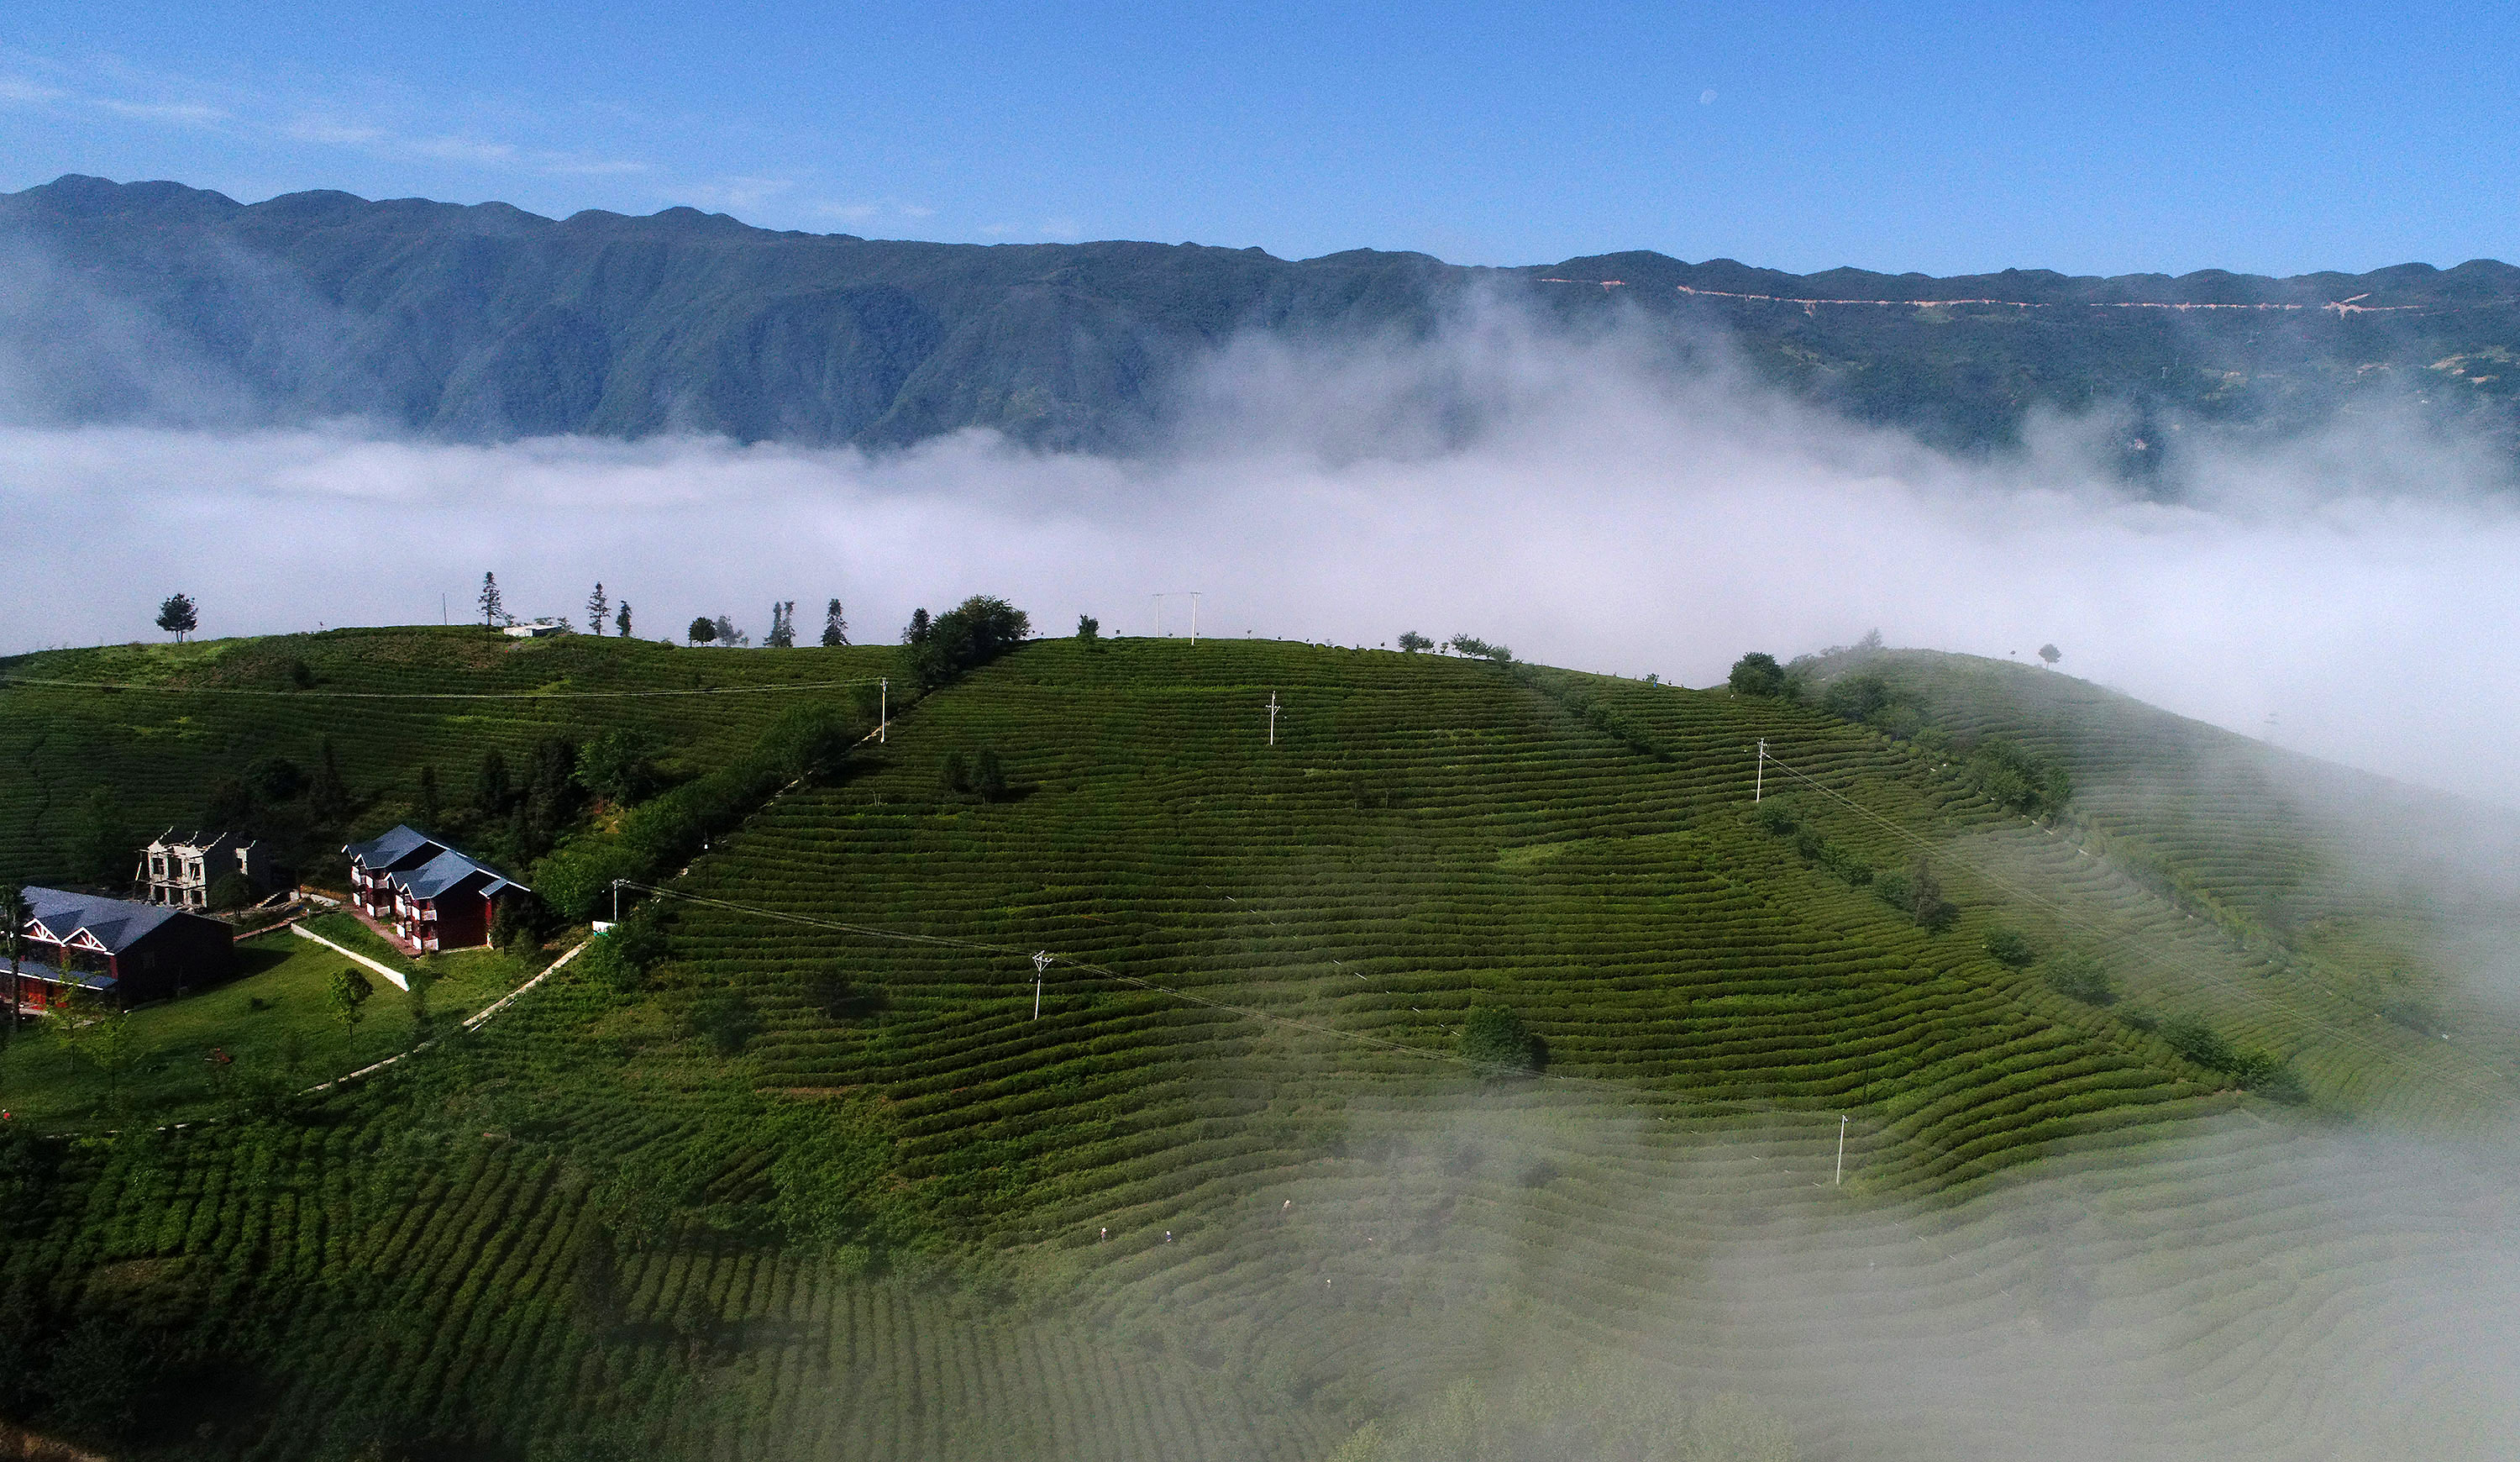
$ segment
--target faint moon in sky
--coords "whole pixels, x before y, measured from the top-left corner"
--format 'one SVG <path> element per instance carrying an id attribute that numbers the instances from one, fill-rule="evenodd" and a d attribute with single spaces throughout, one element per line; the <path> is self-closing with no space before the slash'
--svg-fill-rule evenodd
<path id="1" fill-rule="evenodd" d="M 1711 88 L 1702 91 L 1698 99 L 1700 106 L 1711 105 L 1717 98 L 1717 92 Z"/>

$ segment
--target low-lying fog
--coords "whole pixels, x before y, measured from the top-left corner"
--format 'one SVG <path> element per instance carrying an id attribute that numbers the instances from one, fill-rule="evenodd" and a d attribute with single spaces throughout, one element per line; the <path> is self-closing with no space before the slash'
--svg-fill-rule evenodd
<path id="1" fill-rule="evenodd" d="M 179 588 L 200 600 L 204 636 L 291 630 L 468 617 L 483 571 L 496 571 L 513 614 L 576 616 L 593 582 L 633 603 L 639 634 L 676 637 L 695 615 L 727 615 L 758 639 L 773 600 L 795 600 L 808 638 L 836 594 L 859 640 L 891 640 L 912 609 L 984 591 L 1009 596 L 1052 633 L 1092 613 L 1110 634 L 1150 631 L 1153 592 L 1199 590 L 1201 632 L 1384 644 L 1404 630 L 1475 633 L 1541 661 L 1704 685 L 1748 648 L 1789 655 L 1862 637 L 2031 661 L 2044 642 L 2063 649 L 2062 668 L 2203 719 L 2393 776 L 2520 805 L 2520 766 L 2502 754 L 2520 642 L 2508 626 L 2520 529 L 2508 465 L 2417 418 L 2362 419 L 2253 456 L 2194 451 L 2151 498 L 2129 490 L 2096 466 L 2105 422 L 2043 422 L 2017 454 L 1966 463 L 1747 387 L 1720 370 L 1676 387 L 1611 341 L 1564 342 L 1494 311 L 1467 317 L 1435 343 L 1328 351 L 1250 341 L 1218 356 L 1162 449 L 1127 458 L 1034 454 L 974 434 L 889 456 L 703 439 L 537 439 L 488 447 L 396 438 L 349 425 L 292 429 L 55 428 L 0 400 L 0 427 L 1 651 L 149 637 L 157 602 Z M 1172 602 L 1165 629 L 1187 628 L 1186 601 Z"/>

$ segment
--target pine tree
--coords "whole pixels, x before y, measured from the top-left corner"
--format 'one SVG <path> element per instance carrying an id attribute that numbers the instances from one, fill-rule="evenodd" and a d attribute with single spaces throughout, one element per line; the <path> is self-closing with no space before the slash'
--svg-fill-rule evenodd
<path id="1" fill-rule="evenodd" d="M 318 766 L 309 784 L 308 795 L 309 805 L 319 816 L 329 819 L 341 817 L 349 810 L 350 797 L 338 767 L 335 748 L 331 738 L 327 737 L 320 742 Z"/>
<path id="2" fill-rule="evenodd" d="M 627 638 L 632 636 L 632 607 L 626 599 L 620 602 L 615 617 L 615 627 L 620 637 Z"/>
<path id="3" fill-rule="evenodd" d="M 597 636 L 602 636 L 610 611 L 610 605 L 602 582 L 597 581 L 586 605 L 590 629 Z"/>
<path id="4" fill-rule="evenodd" d="M 496 583 L 494 573 L 485 571 L 482 587 L 478 596 L 477 605 L 483 616 L 484 627 L 496 627 L 507 619 L 500 591 Z"/>
<path id="5" fill-rule="evenodd" d="M 835 597 L 829 600 L 826 622 L 820 643 L 826 647 L 848 646 L 847 626 L 841 601 Z"/>
<path id="6" fill-rule="evenodd" d="M 197 607 L 189 595 L 179 592 L 162 600 L 156 623 L 161 630 L 175 634 L 179 643 L 183 642 L 184 636 L 198 627 Z"/>
<path id="7" fill-rule="evenodd" d="M 765 641 L 766 648 L 792 649 L 794 640 L 793 620 L 794 601 L 775 602 L 772 608 L 772 626 Z"/>

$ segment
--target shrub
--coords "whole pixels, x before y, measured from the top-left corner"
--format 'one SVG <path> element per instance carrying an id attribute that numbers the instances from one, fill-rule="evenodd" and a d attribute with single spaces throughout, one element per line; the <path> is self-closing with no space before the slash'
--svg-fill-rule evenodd
<path id="1" fill-rule="evenodd" d="M 2061 765 L 2002 739 L 1989 739 L 1978 745 L 1962 767 L 1962 778 L 1982 794 L 2007 809 L 2032 817 L 2048 816 L 2062 810 L 2071 797 L 2071 778 Z"/>
<path id="2" fill-rule="evenodd" d="M 1100 635 L 1099 619 L 1090 616 L 1080 616 L 1075 635 L 1076 640 L 1091 647 L 1099 643 Z"/>
<path id="3" fill-rule="evenodd" d="M 1413 629 L 1402 633 L 1396 642 L 1404 653 L 1416 654 L 1434 648 L 1434 640 Z"/>
<path id="4" fill-rule="evenodd" d="M 972 787 L 966 757 L 958 748 L 945 753 L 940 768 L 939 784 L 942 791 L 950 797 L 961 797 L 968 794 Z"/>
<path id="5" fill-rule="evenodd" d="M 2200 1066 L 2219 1072 L 2230 1071 L 2236 1060 L 2236 1054 L 2224 1037 L 2205 1022 L 2192 1018 L 2178 1018 L 2163 1023 L 2158 1030 L 2162 1039 L 2181 1055 Z"/>
<path id="6" fill-rule="evenodd" d="M 722 992 L 707 997 L 693 1009 L 691 1023 L 694 1032 L 703 1038 L 720 1054 L 730 1056 L 741 1054 L 761 1028 L 761 1021 L 749 1002 L 738 993 Z"/>
<path id="7" fill-rule="evenodd" d="M 1457 633 L 1447 643 L 1456 653 L 1468 657 L 1486 659 L 1500 662 L 1508 662 L 1513 658 L 1509 648 L 1501 644 L 1492 644 L 1464 633 Z"/>
<path id="8" fill-rule="evenodd" d="M 1822 708 L 1829 713 L 1849 720 L 1870 722 L 1894 705 L 1894 693 L 1885 679 L 1877 673 L 1860 672 L 1842 676 L 1828 685 L 1821 700 Z"/>
<path id="9" fill-rule="evenodd" d="M 1729 688 L 1736 695 L 1780 697 L 1786 689 L 1786 673 L 1772 654 L 1753 652 L 1744 655 L 1732 664 L 1728 680 Z"/>
<path id="10" fill-rule="evenodd" d="M 983 748 L 975 756 L 972 772 L 972 790 L 982 800 L 993 802 L 1003 800 L 1009 796 L 1010 786 L 1001 758 L 993 749 Z"/>
<path id="11" fill-rule="evenodd" d="M 2057 955 L 2047 962 L 2042 973 L 2050 986 L 2070 998 L 2090 1004 L 2106 1005 L 2116 998 L 2113 987 L 2099 961 L 2087 953 L 2069 952 Z M 1990 952 L 1994 942 L 1990 937 Z"/>
<path id="12" fill-rule="evenodd" d="M 1481 1069 L 1483 1074 L 1499 1077 L 1537 1073 L 1546 1063 L 1546 1044 L 1528 1031 L 1512 1009 L 1497 1006 L 1475 1006 L 1466 1013 L 1459 1039 L 1459 1049 L 1463 1058 Z"/>
<path id="13" fill-rule="evenodd" d="M 1943 890 L 1927 859 L 1919 854 L 1906 871 L 1888 871 L 1871 878 L 1871 888 L 1883 901 L 1908 914 L 1919 927 L 1938 934 L 1948 929 L 1958 916 L 1958 908 L 1944 897 Z"/>
<path id="14" fill-rule="evenodd" d="M 2001 964 L 2013 969 L 2026 968 L 2036 960 L 2037 952 L 2028 937 L 2018 931 L 2007 928 L 1999 928 L 1990 931 L 1985 937 L 1984 947 L 1989 956 Z"/>

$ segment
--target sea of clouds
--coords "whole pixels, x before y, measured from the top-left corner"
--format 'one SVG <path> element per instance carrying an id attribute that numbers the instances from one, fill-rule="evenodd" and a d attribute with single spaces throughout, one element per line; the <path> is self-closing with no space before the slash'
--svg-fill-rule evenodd
<path id="1" fill-rule="evenodd" d="M 202 402 L 194 367 L 152 387 L 160 401 L 202 404 L 158 425 L 64 426 L 22 334 L 0 379 L 0 653 L 149 637 L 157 601 L 179 589 L 198 599 L 207 636 L 467 617 L 485 571 L 497 572 L 511 613 L 577 617 L 594 583 L 633 603 L 638 633 L 668 638 L 698 615 L 725 615 L 759 638 L 774 601 L 794 600 L 809 635 L 837 596 L 859 641 L 891 639 L 913 610 L 982 592 L 1008 596 L 1053 633 L 1091 613 L 1108 633 L 1151 633 L 1157 593 L 1197 591 L 1200 631 L 1379 646 L 1407 631 L 1470 632 L 1545 662 L 1704 685 L 1751 648 L 1788 656 L 1863 637 L 2031 662 L 2043 643 L 2062 648 L 2062 668 L 2189 715 L 2380 773 L 2520 805 L 2520 767 L 2501 754 L 2520 642 L 2509 630 L 2520 525 L 2509 464 L 2410 408 L 2243 452 L 2203 437 L 2140 491 L 2109 468 L 2113 420 L 2036 420 L 2018 450 L 1964 460 L 1756 387 L 1721 364 L 1677 374 L 1615 332 L 1570 339 L 1498 307 L 1469 307 L 1432 339 L 1327 346 L 1249 337 L 1221 351 L 1172 404 L 1159 443 L 1123 456 L 1033 452 L 977 432 L 884 454 L 691 437 L 453 443 L 358 423 L 215 425 L 235 396 Z M 145 354 L 148 332 L 127 322 L 111 337 Z M 1189 629 L 1187 600 L 1171 600 L 1164 631 Z"/>

